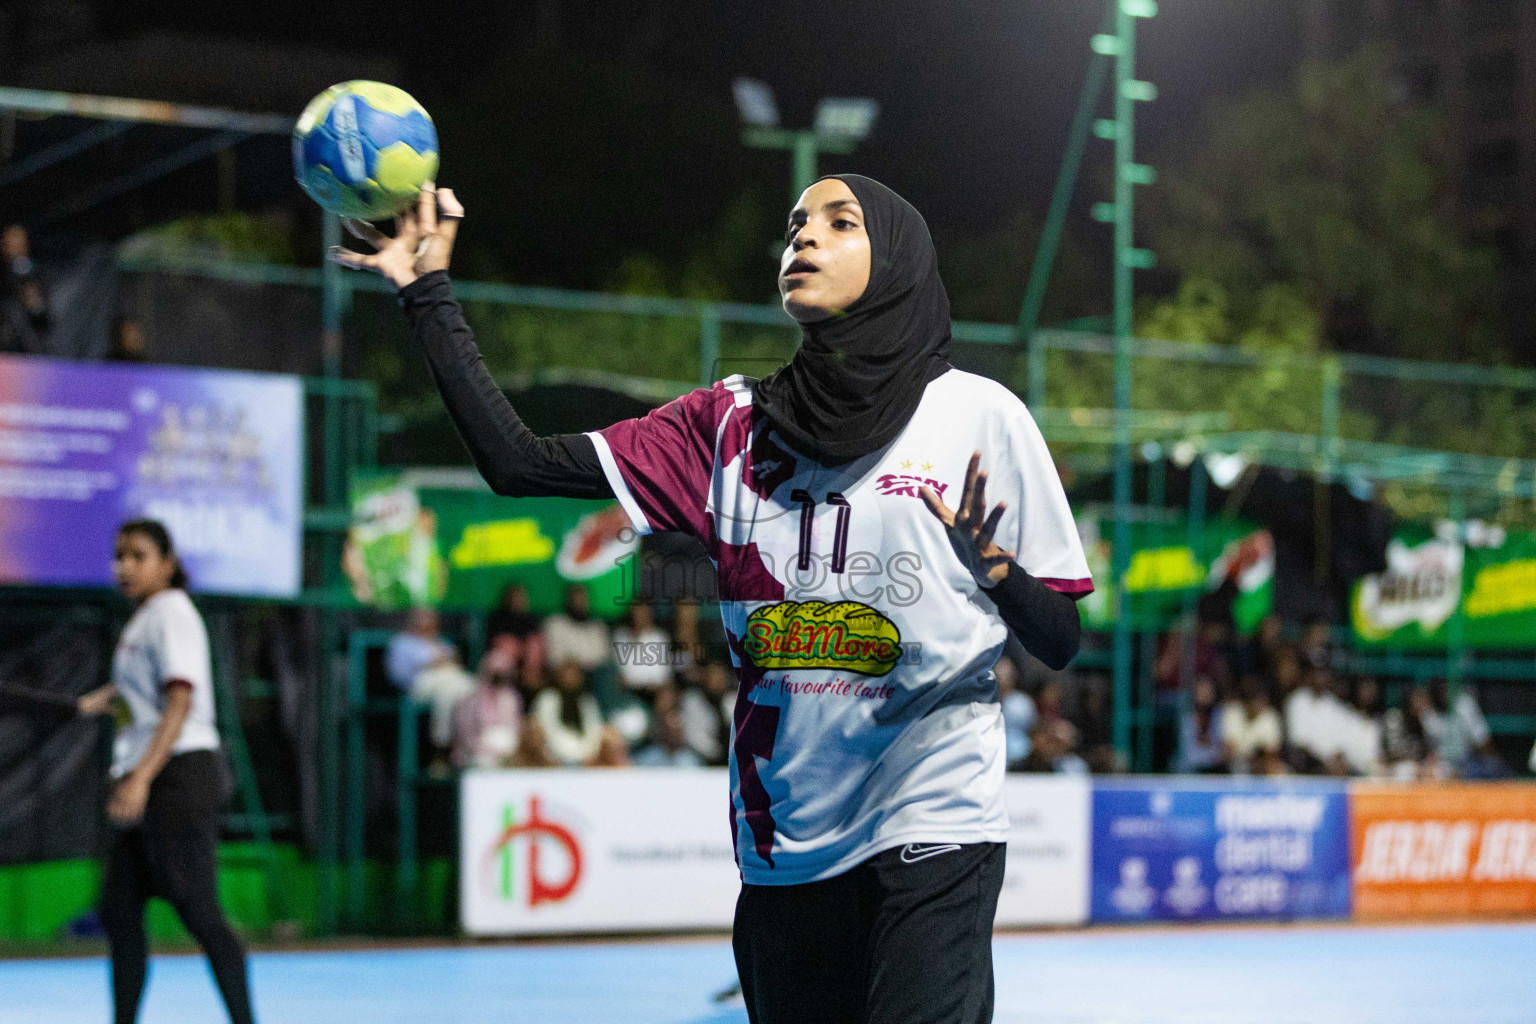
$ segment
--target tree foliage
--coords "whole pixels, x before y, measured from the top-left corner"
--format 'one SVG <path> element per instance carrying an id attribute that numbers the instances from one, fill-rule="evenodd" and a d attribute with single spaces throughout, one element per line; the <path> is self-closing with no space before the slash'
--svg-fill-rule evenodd
<path id="1" fill-rule="evenodd" d="M 1368 52 L 1340 65 L 1304 67 L 1286 88 L 1254 93 L 1214 113 L 1195 146 L 1148 196 L 1156 247 L 1186 280 L 1199 279 L 1217 284 L 1227 296 L 1232 336 L 1205 340 L 1234 342 L 1282 306 L 1303 302 L 1316 314 L 1320 338 L 1328 348 L 1433 360 L 1496 360 L 1502 349 L 1498 259 L 1494 251 L 1469 241 L 1455 218 L 1451 155 L 1435 112 L 1394 101 L 1384 58 Z"/>

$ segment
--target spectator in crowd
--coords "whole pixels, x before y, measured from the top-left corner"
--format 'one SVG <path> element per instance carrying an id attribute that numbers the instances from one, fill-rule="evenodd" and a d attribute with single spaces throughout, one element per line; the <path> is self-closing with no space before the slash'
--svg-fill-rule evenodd
<path id="1" fill-rule="evenodd" d="M 703 767 L 705 762 L 699 753 L 689 747 L 686 741 L 683 717 L 677 692 L 669 687 L 658 692 L 653 715 L 653 741 L 634 756 L 634 764 L 639 767 Z"/>
<path id="2" fill-rule="evenodd" d="M 1007 764 L 1011 769 L 1020 766 L 1031 750 L 1029 735 L 1036 722 L 1037 715 L 1034 701 L 1019 688 L 1019 675 L 1017 665 L 1011 658 L 1003 656 L 993 668 L 998 685 L 999 698 L 1005 727 Z"/>
<path id="3" fill-rule="evenodd" d="M 546 735 L 540 722 L 531 714 L 523 716 L 520 723 L 517 747 L 510 761 L 510 767 L 519 768 L 546 768 L 559 767 L 558 763 L 549 750 Z"/>
<path id="4" fill-rule="evenodd" d="M 1440 723 L 1427 687 L 1420 685 L 1409 690 L 1402 707 L 1389 709 L 1384 716 L 1383 729 L 1387 771 L 1392 777 L 1402 781 L 1441 778 L 1447 774 L 1438 758 L 1435 736 L 1439 731 Z"/>
<path id="5" fill-rule="evenodd" d="M 435 750 L 432 771 L 441 771 L 447 768 L 446 753 L 453 739 L 454 712 L 459 702 L 475 690 L 475 681 L 463 667 L 456 649 L 440 635 L 440 620 L 437 612 L 430 608 L 416 608 L 410 614 L 408 628 L 390 639 L 386 652 L 386 670 L 389 680 L 412 699 L 429 705 L 430 737 Z"/>
<path id="6" fill-rule="evenodd" d="M 591 671 L 612 661 L 613 653 L 611 638 L 607 624 L 591 615 L 589 590 L 582 584 L 571 584 L 566 588 L 563 611 L 552 616 L 544 623 L 545 656 L 549 665 L 558 666 L 568 661 L 574 662 L 585 671 Z"/>
<path id="7" fill-rule="evenodd" d="M 1286 707 L 1290 697 L 1301 685 L 1303 677 L 1300 655 L 1292 645 L 1282 645 L 1276 652 L 1268 680 L 1271 704 L 1278 709 Z"/>
<path id="8" fill-rule="evenodd" d="M 142 326 L 138 320 L 121 316 L 114 319 L 111 328 L 111 339 L 107 359 L 114 362 L 146 362 L 145 338 Z"/>
<path id="9" fill-rule="evenodd" d="M 1334 659 L 1334 649 L 1329 625 L 1326 621 L 1314 620 L 1307 625 L 1304 635 L 1302 646 L 1303 660 L 1306 667 L 1315 668 L 1332 668 Z"/>
<path id="10" fill-rule="evenodd" d="M 576 660 L 568 658 L 555 665 L 553 686 L 541 692 L 534 702 L 531 713 L 541 726 L 550 753 L 557 763 L 567 766 L 585 765 L 595 760 L 600 752 L 605 726 L 597 700 L 590 691 L 585 671 Z"/>
<path id="11" fill-rule="evenodd" d="M 474 768 L 483 769 L 509 767 L 518 745 L 522 714 L 522 702 L 516 686 L 518 675 L 512 649 L 507 646 L 497 646 L 488 651 L 482 660 L 475 690 L 459 704 L 455 718 L 454 764 L 461 769 Z"/>
<path id="12" fill-rule="evenodd" d="M 624 688 L 651 704 L 657 691 L 673 683 L 672 650 L 671 637 L 655 622 L 652 605 L 638 600 L 629 607 L 625 624 L 614 631 L 613 641 L 620 681 Z"/>
<path id="13" fill-rule="evenodd" d="M 716 660 L 704 663 L 698 684 L 689 683 L 682 688 L 679 695 L 679 707 L 686 744 L 699 753 L 709 765 L 723 765 L 727 763 L 735 695 L 730 667 Z"/>
<path id="14" fill-rule="evenodd" d="M 631 763 L 628 745 L 623 736 L 615 729 L 606 725 L 601 731 L 597 754 L 586 763 L 586 767 L 603 768 L 629 767 Z"/>
<path id="15" fill-rule="evenodd" d="M 1493 746 L 1492 737 L 1473 688 L 1465 685 L 1458 688 L 1454 702 L 1448 702 L 1445 681 L 1437 681 L 1430 691 L 1435 707 L 1438 729 L 1437 744 L 1440 757 L 1456 776 L 1469 779 L 1496 779 L 1508 777 L 1509 769 Z"/>
<path id="16" fill-rule="evenodd" d="M 1182 773 L 1211 773 L 1227 771 L 1227 751 L 1223 740 L 1221 711 L 1215 682 L 1210 677 L 1203 676 L 1196 678 L 1189 705 L 1182 712 L 1180 718 L 1179 743 L 1176 770 Z"/>
<path id="17" fill-rule="evenodd" d="M 1125 771 L 1128 767 L 1114 746 L 1113 729 L 1113 716 L 1110 699 L 1110 684 L 1107 678 L 1095 675 L 1084 679 L 1079 692 L 1079 710 L 1074 722 L 1079 731 L 1079 740 L 1083 758 L 1093 773 L 1108 774 Z"/>
<path id="18" fill-rule="evenodd" d="M 39 353 L 44 351 L 49 324 L 48 310 L 43 288 L 30 255 L 29 239 L 24 226 L 13 224 L 0 231 L 0 353 Z"/>
<path id="19" fill-rule="evenodd" d="M 519 685 L 525 692 L 538 687 L 544 671 L 545 655 L 542 618 L 530 610 L 530 601 L 526 586 L 520 583 L 511 583 L 504 588 L 497 606 L 486 617 L 486 650 L 505 649 L 513 662 Z"/>
<path id="20" fill-rule="evenodd" d="M 1283 744 L 1282 726 L 1279 715 L 1271 704 L 1258 675 L 1248 675 L 1241 680 L 1237 696 L 1225 703 L 1221 714 L 1220 733 L 1231 771 L 1241 774 L 1267 774 L 1273 758 L 1278 758 Z"/>
<path id="21" fill-rule="evenodd" d="M 1345 706 L 1344 727 L 1341 752 L 1352 774 L 1367 776 L 1381 775 L 1383 771 L 1383 721 L 1379 683 L 1374 678 L 1366 676 L 1355 679 L 1349 704 Z"/>
<path id="22" fill-rule="evenodd" d="M 1239 644 L 1234 659 L 1234 669 L 1240 677 L 1255 675 L 1261 678 L 1272 676 L 1280 653 L 1285 646 L 1282 621 L 1271 613 L 1262 619 L 1253 633 Z"/>
<path id="23" fill-rule="evenodd" d="M 1069 721 L 1060 717 L 1045 718 L 1042 714 L 1029 736 L 1030 750 L 1017 769 L 1026 772 L 1084 775 L 1090 773 L 1087 764 L 1077 752 L 1078 738 L 1076 729 Z"/>

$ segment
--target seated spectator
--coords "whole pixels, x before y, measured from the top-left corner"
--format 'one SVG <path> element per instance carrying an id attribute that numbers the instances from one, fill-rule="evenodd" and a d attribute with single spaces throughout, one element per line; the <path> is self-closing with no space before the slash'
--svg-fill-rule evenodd
<path id="1" fill-rule="evenodd" d="M 486 650 L 505 648 L 513 660 L 520 687 L 525 691 L 537 688 L 544 672 L 545 646 L 542 632 L 543 618 L 531 611 L 527 587 L 520 583 L 513 583 L 504 588 L 499 603 L 489 614 L 486 621 Z"/>
<path id="2" fill-rule="evenodd" d="M 510 761 L 510 767 L 519 768 L 550 768 L 560 766 L 548 749 L 546 734 L 538 720 L 530 714 L 522 717 L 520 725 L 517 747 Z"/>
<path id="3" fill-rule="evenodd" d="M 1309 668 L 1332 668 L 1334 660 L 1334 648 L 1330 626 L 1327 622 L 1319 619 L 1308 623 L 1303 636 L 1302 649 L 1304 665 Z"/>
<path id="4" fill-rule="evenodd" d="M 1056 717 L 1048 719 L 1042 716 L 1029 736 L 1031 751 L 1020 763 L 1017 770 L 1027 772 L 1084 775 L 1090 773 L 1087 764 L 1076 752 L 1078 739 L 1075 727 L 1063 718 Z"/>
<path id="5" fill-rule="evenodd" d="M 143 362 L 147 359 L 143 328 L 139 321 L 126 317 L 116 317 L 112 323 L 110 345 L 107 357 L 108 361 L 119 362 Z"/>
<path id="6" fill-rule="evenodd" d="M 687 745 L 681 709 L 677 700 L 673 699 L 663 702 L 659 700 L 653 717 L 654 729 L 654 741 L 634 755 L 634 764 L 638 767 L 704 767 L 704 759 Z"/>
<path id="7" fill-rule="evenodd" d="M 1437 681 L 1430 691 L 1442 726 L 1438 744 L 1440 757 L 1457 777 L 1481 780 L 1507 778 L 1511 773 L 1493 745 L 1492 737 L 1473 688 L 1464 684 L 1458 689 L 1453 706 L 1448 705 L 1445 681 Z"/>
<path id="8" fill-rule="evenodd" d="M 460 768 L 494 769 L 510 766 L 518 745 L 522 714 L 522 702 L 516 686 L 517 674 L 511 651 L 505 647 L 497 647 L 488 652 L 482 660 L 475 690 L 459 704 L 455 717 L 454 763 Z"/>
<path id="9" fill-rule="evenodd" d="M 1258 676 L 1248 675 L 1240 682 L 1238 696 L 1228 701 L 1222 709 L 1220 732 L 1233 773 L 1260 775 L 1269 764 L 1271 755 L 1279 755 L 1283 744 L 1282 728 L 1279 715 L 1271 705 Z"/>
<path id="10" fill-rule="evenodd" d="M 605 728 L 598 702 L 589 689 L 586 675 L 579 663 L 571 658 L 557 664 L 554 671 L 554 685 L 540 693 L 533 703 L 531 715 L 538 720 L 544 734 L 549 752 L 557 763 L 566 766 L 586 765 L 599 756 Z"/>
<path id="11" fill-rule="evenodd" d="M 1222 733 L 1221 710 L 1218 703 L 1216 685 L 1212 679 L 1203 676 L 1196 679 L 1188 706 L 1181 714 L 1176 770 L 1182 773 L 1214 773 L 1227 771 L 1227 755 Z"/>
<path id="12" fill-rule="evenodd" d="M 1410 689 L 1402 707 L 1389 709 L 1384 716 L 1383 729 L 1387 771 L 1392 777 L 1402 781 L 1443 777 L 1447 774 L 1438 758 L 1436 737 L 1440 731 L 1440 724 L 1428 689 L 1421 685 Z"/>
<path id="13" fill-rule="evenodd" d="M 435 751 L 432 767 L 436 771 L 446 767 L 446 752 L 452 741 L 454 713 L 459 702 L 475 690 L 475 681 L 462 666 L 457 650 L 440 635 L 440 620 L 437 612 L 430 608 L 417 608 L 411 612 L 407 629 L 392 637 L 386 649 L 386 672 L 390 681 L 413 699 L 429 705 L 429 732 Z"/>
<path id="14" fill-rule="evenodd" d="M 1383 771 L 1383 724 L 1379 684 L 1373 677 L 1361 677 L 1355 681 L 1350 703 L 1345 708 L 1343 732 L 1341 738 L 1342 754 L 1352 774 L 1367 776 L 1381 775 Z"/>
<path id="15" fill-rule="evenodd" d="M 45 295 L 30 254 L 27 232 L 21 225 L 12 224 L 0 232 L 0 353 L 42 353 L 50 324 Z"/>
<path id="16" fill-rule="evenodd" d="M 702 679 L 698 685 L 684 685 L 679 694 L 679 707 L 686 744 L 701 755 L 708 765 L 723 765 L 727 763 L 729 742 L 732 735 L 732 717 L 735 701 L 734 681 L 730 667 L 717 661 L 710 661 L 703 666 Z"/>
<path id="17" fill-rule="evenodd" d="M 1053 679 L 1045 681 L 1035 698 L 1035 704 L 1037 716 L 1037 726 L 1044 725 L 1054 728 L 1056 722 L 1066 722 L 1070 725 L 1063 711 L 1064 702 L 1061 684 Z M 1073 731 L 1075 747 L 1076 731 L 1074 726 Z"/>
<path id="18" fill-rule="evenodd" d="M 1336 694 L 1333 673 L 1327 667 L 1313 666 L 1305 669 L 1304 685 L 1293 692 L 1287 701 L 1284 718 L 1291 766 L 1298 773 L 1346 776 L 1355 773 L 1345 753 L 1355 739 L 1358 714 Z"/>
<path id="19" fill-rule="evenodd" d="M 585 585 L 571 584 L 566 590 L 563 611 L 552 616 L 544 623 L 545 656 L 549 665 L 558 666 L 571 660 L 586 672 L 612 662 L 613 653 L 608 624 L 591 616 L 590 595 Z"/>
<path id="20" fill-rule="evenodd" d="M 586 767 L 603 768 L 612 768 L 629 767 L 631 763 L 626 742 L 616 729 L 606 726 L 602 729 L 597 754 L 586 763 Z"/>
<path id="21" fill-rule="evenodd" d="M 1034 701 L 1018 687 L 1018 668 L 1011 658 L 1004 656 L 998 661 L 993 670 L 998 684 L 999 700 L 1005 727 L 1006 745 L 1006 761 L 1010 768 L 1017 768 L 1029 754 L 1031 749 L 1029 735 L 1036 722 L 1037 714 Z"/>
<path id="22" fill-rule="evenodd" d="M 1110 702 L 1110 683 L 1106 677 L 1096 675 L 1085 678 L 1079 692 L 1079 711 L 1074 721 L 1079 730 L 1079 738 L 1083 759 L 1094 774 L 1108 774 L 1126 771 L 1128 767 L 1122 756 L 1114 747 L 1113 718 Z"/>
<path id="23" fill-rule="evenodd" d="M 673 680 L 671 637 L 655 623 L 652 606 L 645 602 L 636 602 L 628 608 L 627 623 L 614 631 L 613 641 L 620 682 L 628 690 L 649 701 L 656 691 L 671 684 Z"/>
<path id="24" fill-rule="evenodd" d="M 1241 641 L 1234 653 L 1235 668 L 1241 676 L 1254 675 L 1262 678 L 1272 676 L 1280 653 L 1286 647 L 1282 635 L 1282 624 L 1277 615 L 1269 614 L 1261 620 L 1252 635 Z"/>

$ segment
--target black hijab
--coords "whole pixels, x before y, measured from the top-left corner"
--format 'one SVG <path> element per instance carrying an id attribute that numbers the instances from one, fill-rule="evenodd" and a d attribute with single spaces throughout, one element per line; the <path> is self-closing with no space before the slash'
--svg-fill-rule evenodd
<path id="1" fill-rule="evenodd" d="M 832 465 L 845 463 L 886 446 L 901 432 L 920 402 L 927 383 L 950 369 L 950 306 L 937 270 L 936 253 L 925 221 L 909 203 L 881 184 L 858 174 L 827 175 L 845 183 L 861 205 L 871 249 L 871 277 L 863 295 L 840 314 L 802 327 L 803 344 L 788 364 L 755 385 L 755 402 L 791 446 Z"/>

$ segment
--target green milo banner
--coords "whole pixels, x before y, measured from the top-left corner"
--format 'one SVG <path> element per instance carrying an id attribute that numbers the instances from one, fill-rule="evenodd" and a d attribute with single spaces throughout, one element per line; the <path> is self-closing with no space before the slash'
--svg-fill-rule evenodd
<path id="1" fill-rule="evenodd" d="M 342 560 L 354 596 L 360 603 L 386 610 L 428 606 L 451 610 L 489 610 L 510 581 L 526 585 L 533 610 L 548 613 L 560 609 L 565 588 L 574 581 L 589 586 L 594 614 L 612 616 L 620 613 L 639 540 L 618 503 L 562 498 L 504 498 L 491 493 L 473 472 L 419 470 L 355 477 L 351 495 L 352 520 Z"/>
<path id="2" fill-rule="evenodd" d="M 1426 530 L 1401 533 L 1388 544 L 1386 572 L 1366 576 L 1355 584 L 1351 598 L 1351 622 L 1356 641 L 1363 646 L 1411 648 L 1446 648 L 1454 622 L 1459 614 L 1463 646 L 1486 648 L 1528 648 L 1536 646 L 1536 535 L 1481 528 L 1468 531 L 1472 543 L 1464 544 L 1455 539 L 1455 531 L 1443 529 L 1434 534 Z"/>
<path id="3" fill-rule="evenodd" d="M 1249 634 L 1273 607 L 1274 545 L 1270 532 L 1245 521 L 1221 519 L 1208 522 L 1192 547 L 1186 521 L 1131 524 L 1132 550 L 1126 575 L 1127 607 L 1137 629 L 1165 629 L 1180 614 L 1187 591 L 1213 591 L 1229 580 L 1236 585 L 1233 619 L 1239 633 Z M 1078 517 L 1078 527 L 1096 589 L 1079 603 L 1085 626 L 1094 629 L 1112 629 L 1114 601 L 1112 569 L 1113 519 L 1086 513 Z"/>

